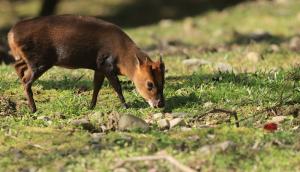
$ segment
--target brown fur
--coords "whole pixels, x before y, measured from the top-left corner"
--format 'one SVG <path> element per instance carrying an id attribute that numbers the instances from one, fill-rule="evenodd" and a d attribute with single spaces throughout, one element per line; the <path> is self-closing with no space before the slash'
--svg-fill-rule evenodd
<path id="1" fill-rule="evenodd" d="M 148 101 L 156 102 L 153 106 L 160 107 L 164 105 L 163 91 L 164 73 L 164 65 L 162 61 L 154 62 L 143 52 L 135 44 L 118 26 L 95 18 L 69 15 L 63 15 L 61 16 L 51 16 L 25 20 L 18 23 L 11 29 L 8 35 L 8 41 L 12 54 L 16 61 L 14 65 L 17 73 L 23 84 L 28 101 L 32 111 L 35 112 L 36 108 L 33 97 L 31 87 L 33 82 L 41 76 L 45 72 L 53 66 L 59 66 L 72 69 L 83 68 L 94 70 L 94 89 L 91 105 L 92 109 L 96 104 L 98 93 L 105 77 L 107 78 L 117 93 L 122 103 L 127 107 L 117 75 L 126 75 L 134 82 L 140 94 Z M 149 91 L 149 81 L 154 84 L 153 88 Z"/>

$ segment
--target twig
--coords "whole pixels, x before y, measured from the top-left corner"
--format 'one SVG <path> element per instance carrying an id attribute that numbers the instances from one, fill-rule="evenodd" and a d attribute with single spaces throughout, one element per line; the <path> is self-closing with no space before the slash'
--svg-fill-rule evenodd
<path id="1" fill-rule="evenodd" d="M 237 128 L 238 127 L 240 126 L 239 123 L 237 113 L 236 111 L 232 111 L 224 109 L 213 109 L 210 113 L 222 112 L 225 113 L 230 114 L 230 118 L 233 116 L 235 120 L 235 124 Z"/>
<path id="2" fill-rule="evenodd" d="M 76 79 L 75 80 L 74 82 L 75 84 L 81 80 L 85 75 L 86 74 L 82 74 L 81 76 Z"/>
<path id="3" fill-rule="evenodd" d="M 281 106 L 280 102 L 279 104 L 273 105 L 275 106 L 265 108 L 259 111 L 258 111 L 252 115 L 241 119 L 237 122 L 241 122 L 247 120 L 247 119 L 255 117 L 262 113 L 270 111 L 277 107 Z"/>
<path id="4" fill-rule="evenodd" d="M 124 164 L 129 162 L 144 161 L 150 161 L 161 160 L 165 160 L 167 161 L 178 169 L 182 171 L 183 172 L 194 172 L 196 171 L 187 166 L 182 164 L 176 160 L 176 159 L 171 156 L 167 155 L 153 155 L 151 156 L 141 156 L 129 158 L 121 161 L 114 166 L 114 169 L 119 167 L 124 166 Z"/>
<path id="5" fill-rule="evenodd" d="M 211 113 L 216 113 L 220 112 L 225 113 L 230 115 L 231 118 L 233 116 L 235 120 L 235 124 L 237 128 L 238 127 L 241 125 L 239 125 L 239 121 L 238 118 L 237 113 L 236 111 L 232 111 L 224 109 L 215 108 L 211 110 L 210 110 L 207 112 L 206 112 L 200 116 L 199 116 L 195 119 L 198 120 L 202 118 Z"/>

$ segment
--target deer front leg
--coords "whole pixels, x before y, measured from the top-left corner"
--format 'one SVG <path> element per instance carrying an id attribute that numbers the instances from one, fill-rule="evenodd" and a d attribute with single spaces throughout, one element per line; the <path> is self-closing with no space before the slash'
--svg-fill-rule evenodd
<path id="1" fill-rule="evenodd" d="M 126 109 L 128 108 L 128 106 L 125 101 L 125 99 L 123 95 L 122 90 L 119 79 L 118 79 L 117 75 L 110 73 L 106 75 L 107 78 L 109 82 L 112 86 L 116 92 L 121 102 Z"/>
<path id="2" fill-rule="evenodd" d="M 103 72 L 105 76 L 116 92 L 121 102 L 125 108 L 128 108 L 128 106 L 125 101 L 125 99 L 123 95 L 121 85 L 119 80 L 117 76 L 115 61 L 114 57 L 112 56 L 108 56 L 110 57 L 105 58 L 105 60 L 102 64 L 101 67 Z"/>

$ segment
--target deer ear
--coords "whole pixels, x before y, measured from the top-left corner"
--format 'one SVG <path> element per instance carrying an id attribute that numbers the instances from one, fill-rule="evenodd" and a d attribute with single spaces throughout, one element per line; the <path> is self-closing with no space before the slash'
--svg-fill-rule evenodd
<path id="1" fill-rule="evenodd" d="M 160 57 L 158 61 L 158 63 L 161 65 L 159 66 L 164 66 L 164 63 L 162 59 L 162 55 L 160 53 Z"/>
<path id="2" fill-rule="evenodd" d="M 158 61 L 159 65 L 160 65 L 160 69 L 164 71 L 165 67 L 165 65 L 162 59 L 162 55 L 161 54 L 159 55 L 160 57 Z"/>
<path id="3" fill-rule="evenodd" d="M 161 55 L 160 53 L 158 62 L 161 64 L 163 64 L 164 63 L 162 59 L 162 53 Z"/>
<path id="4" fill-rule="evenodd" d="M 135 55 L 136 63 L 138 67 L 142 64 L 141 60 L 138 58 L 136 54 Z"/>

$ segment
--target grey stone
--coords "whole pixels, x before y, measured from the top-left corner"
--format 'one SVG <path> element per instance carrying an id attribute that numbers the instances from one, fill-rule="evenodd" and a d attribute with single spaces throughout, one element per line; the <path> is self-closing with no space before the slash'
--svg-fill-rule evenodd
<path id="1" fill-rule="evenodd" d="M 153 114 L 153 119 L 155 120 L 159 119 L 163 117 L 163 114 L 161 113 L 157 113 Z"/>
<path id="2" fill-rule="evenodd" d="M 184 118 L 176 118 L 169 121 L 170 128 L 172 128 L 176 126 L 185 126 L 186 124 L 183 119 Z"/>
<path id="3" fill-rule="evenodd" d="M 158 121 L 157 124 L 160 129 L 169 129 L 170 127 L 170 122 L 166 119 L 162 119 Z"/>
<path id="4" fill-rule="evenodd" d="M 92 130 L 96 129 L 94 127 L 88 119 L 84 118 L 80 119 L 74 120 L 73 119 L 72 124 L 77 127 L 81 127 L 86 130 Z"/>
<path id="5" fill-rule="evenodd" d="M 287 117 L 288 116 L 275 116 L 273 117 L 272 118 L 272 119 L 267 122 L 271 123 L 280 123 L 284 121 Z"/>
<path id="6" fill-rule="evenodd" d="M 141 129 L 143 131 L 148 131 L 149 129 L 149 125 L 142 119 L 132 115 L 122 115 L 119 120 L 118 125 L 118 129 L 123 131 L 127 130 L 128 131 L 137 129 Z"/>
<path id="7" fill-rule="evenodd" d="M 199 67 L 203 65 L 207 65 L 212 63 L 206 60 L 202 59 L 190 58 L 192 59 L 187 59 L 182 61 L 183 64 L 188 68 L 192 68 L 194 69 Z"/>
<path id="8" fill-rule="evenodd" d="M 198 150 L 201 154 L 209 154 L 215 152 L 225 151 L 230 148 L 233 148 L 237 145 L 233 142 L 231 141 L 226 141 L 212 145 L 206 145 L 202 147 Z"/>
<path id="9" fill-rule="evenodd" d="M 289 48 L 294 51 L 300 51 L 300 37 L 296 36 L 292 38 L 289 43 Z"/>
<path id="10" fill-rule="evenodd" d="M 233 68 L 230 64 L 224 63 L 218 63 L 216 64 L 215 65 L 215 69 L 219 71 L 220 72 L 235 72 Z"/>
<path id="11" fill-rule="evenodd" d="M 280 47 L 276 44 L 272 44 L 271 46 L 270 44 L 270 50 L 273 52 L 279 52 L 280 51 Z"/>
<path id="12" fill-rule="evenodd" d="M 261 55 L 259 53 L 255 52 L 248 52 L 246 55 L 246 57 L 248 60 L 256 63 L 260 61 L 258 60 L 261 60 Z"/>

